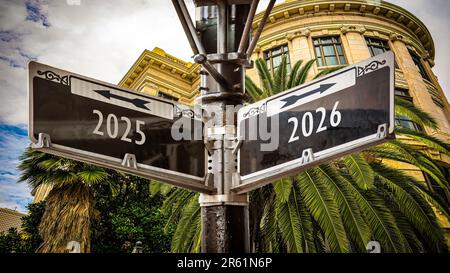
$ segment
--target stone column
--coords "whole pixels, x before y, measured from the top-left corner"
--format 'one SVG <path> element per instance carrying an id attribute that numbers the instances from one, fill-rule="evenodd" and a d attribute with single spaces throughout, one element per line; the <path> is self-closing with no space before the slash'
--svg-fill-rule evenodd
<path id="1" fill-rule="evenodd" d="M 287 35 L 287 39 L 291 41 L 292 48 L 291 57 L 292 65 L 294 65 L 296 61 L 302 60 L 304 64 L 312 59 L 316 59 L 314 53 L 311 49 L 309 38 L 310 38 L 311 31 L 307 28 L 295 32 Z M 318 73 L 317 66 L 318 65 L 314 65 L 312 69 L 310 70 L 307 78 L 308 80 L 314 77 Z"/>
<path id="2" fill-rule="evenodd" d="M 450 127 L 447 118 L 444 113 L 443 110 L 434 103 L 431 96 L 428 91 L 427 84 L 425 83 L 412 58 L 407 47 L 409 40 L 401 34 L 391 33 L 390 38 L 394 47 L 393 49 L 396 55 L 399 66 L 403 72 L 405 79 L 408 83 L 409 91 L 414 100 L 415 105 L 432 115 L 436 120 L 441 131 L 446 132 L 450 132 Z M 427 133 L 433 135 L 445 141 L 448 141 L 448 137 L 439 132 L 426 128 Z"/>
<path id="3" fill-rule="evenodd" d="M 343 44 L 346 45 L 344 49 L 346 52 L 346 56 L 349 63 L 357 63 L 361 61 L 365 60 L 371 57 L 367 44 L 363 35 L 366 30 L 364 26 L 360 25 L 344 25 L 341 29 L 343 36 Z"/>
<path id="4" fill-rule="evenodd" d="M 442 88 L 442 87 L 439 82 L 437 77 L 434 73 L 432 69 L 434 65 L 434 61 L 431 57 L 429 52 L 427 51 L 423 53 L 421 57 L 422 57 L 425 68 L 427 71 L 430 77 L 431 81 L 433 85 L 438 91 L 439 95 L 443 98 L 444 104 L 444 112 L 447 118 L 447 120 L 450 120 L 450 105 Z"/>

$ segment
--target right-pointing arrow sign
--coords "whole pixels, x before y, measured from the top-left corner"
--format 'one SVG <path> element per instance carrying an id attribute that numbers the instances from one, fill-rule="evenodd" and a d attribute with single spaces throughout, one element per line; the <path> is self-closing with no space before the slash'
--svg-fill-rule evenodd
<path id="1" fill-rule="evenodd" d="M 329 84 L 320 84 L 319 88 L 313 90 L 309 92 L 299 95 L 292 95 L 286 98 L 280 100 L 284 102 L 286 103 L 280 108 L 282 109 L 289 106 L 294 104 L 299 100 L 303 98 L 318 92 L 321 93 L 323 93 L 329 89 L 337 83 L 331 83 Z"/>
<path id="2" fill-rule="evenodd" d="M 297 106 L 322 97 L 327 96 L 355 85 L 356 81 L 356 72 L 352 69 L 343 71 L 330 78 L 325 77 L 317 81 L 301 86 L 293 88 L 267 100 L 267 115 L 270 116 L 289 110 Z"/>

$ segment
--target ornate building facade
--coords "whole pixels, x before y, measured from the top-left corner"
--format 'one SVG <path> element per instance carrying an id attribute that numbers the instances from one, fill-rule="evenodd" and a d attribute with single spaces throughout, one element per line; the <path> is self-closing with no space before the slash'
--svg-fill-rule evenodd
<path id="1" fill-rule="evenodd" d="M 368 0 L 287 0 L 275 6 L 251 59 L 264 58 L 271 70 L 276 69 L 281 63 L 282 56 L 287 56 L 289 70 L 293 64 L 299 60 L 308 61 L 312 59 L 317 60 L 309 74 L 310 79 L 321 71 L 338 66 L 353 64 L 389 50 L 394 51 L 396 58 L 396 95 L 408 100 L 433 116 L 437 122 L 440 130 L 421 128 L 405 117 L 399 116 L 395 121 L 415 130 L 421 130 L 450 144 L 450 107 L 440 84 L 432 69 L 434 65 L 435 51 L 433 39 L 426 26 L 413 14 L 402 8 L 384 1 Z M 120 83 L 121 86 L 152 95 L 173 99 L 186 104 L 193 104 L 198 93 L 199 77 L 199 65 L 182 61 L 158 48 L 151 51 L 145 50 Z M 397 162 L 388 162 L 393 166 L 406 172 L 434 191 L 443 191 L 438 186 L 433 184 L 417 167 Z M 403 139 L 418 145 L 416 149 L 424 149 L 434 159 L 440 163 L 450 182 L 450 157 L 416 143 L 411 139 Z M 259 83 L 256 69 L 247 70 L 247 75 L 255 81 Z M 439 217 L 447 231 L 450 240 L 450 224 L 445 217 Z M 262 13 L 256 15 L 253 24 L 255 30 L 262 17 Z M 450 200 L 449 192 L 442 192 L 443 196 Z"/>
<path id="2" fill-rule="evenodd" d="M 155 48 L 151 51 L 145 50 L 120 82 L 118 85 L 124 87 L 151 95 L 171 99 L 185 104 L 192 105 L 198 93 L 200 65 L 183 61 L 173 56 L 168 54 L 163 50 L 159 48 Z"/>

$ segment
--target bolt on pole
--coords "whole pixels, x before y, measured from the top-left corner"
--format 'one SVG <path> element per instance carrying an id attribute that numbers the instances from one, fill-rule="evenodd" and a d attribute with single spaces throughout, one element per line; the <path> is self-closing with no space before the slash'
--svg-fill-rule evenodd
<path id="1" fill-rule="evenodd" d="M 229 190 L 234 186 L 238 186 L 240 178 L 237 167 L 237 146 L 239 142 L 237 134 L 237 122 L 236 118 L 238 107 L 244 103 L 245 95 L 245 69 L 252 66 L 250 58 L 268 15 L 276 0 L 271 0 L 267 10 L 254 37 L 250 38 L 253 20 L 259 0 L 193 0 L 196 8 L 195 26 L 191 19 L 186 6 L 183 0 L 172 0 L 194 54 L 194 61 L 202 65 L 201 73 L 200 95 L 197 100 L 197 104 L 201 106 L 203 118 L 206 122 L 204 133 L 205 144 L 208 151 L 208 174 L 205 182 L 208 186 L 212 186 L 216 189 L 216 193 L 211 195 L 201 194 L 199 200 L 201 206 L 202 228 L 202 240 L 201 251 L 211 253 L 241 253 L 250 252 L 248 194 L 238 195 Z"/>

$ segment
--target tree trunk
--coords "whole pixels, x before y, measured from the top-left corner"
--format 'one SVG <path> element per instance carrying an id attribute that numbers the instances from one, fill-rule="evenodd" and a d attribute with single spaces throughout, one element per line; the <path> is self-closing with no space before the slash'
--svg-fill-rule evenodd
<path id="1" fill-rule="evenodd" d="M 36 251 L 39 253 L 59 253 L 68 252 L 67 247 L 69 242 L 74 241 L 80 244 L 80 253 L 85 253 L 90 252 L 90 229 L 91 217 L 93 217 L 93 197 L 90 188 L 82 182 L 73 184 L 57 186 L 52 189 L 47 198 L 45 211 L 39 226 L 39 231 L 42 238 L 43 242 Z"/>

